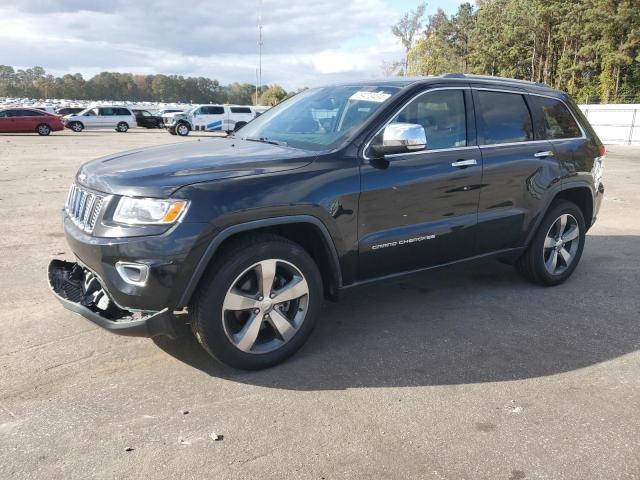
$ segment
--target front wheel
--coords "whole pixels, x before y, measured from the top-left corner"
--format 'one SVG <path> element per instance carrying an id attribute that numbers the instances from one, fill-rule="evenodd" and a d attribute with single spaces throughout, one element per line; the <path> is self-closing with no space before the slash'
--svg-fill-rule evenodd
<path id="1" fill-rule="evenodd" d="M 278 236 L 265 234 L 249 237 L 236 242 L 224 250 L 203 279 L 190 310 L 192 329 L 199 342 L 212 356 L 231 367 L 243 369 L 260 369 L 269 367 L 281 362 L 297 351 L 309 337 L 315 324 L 322 301 L 322 280 L 317 266 L 308 253 L 297 244 Z"/>
<path id="2" fill-rule="evenodd" d="M 116 131 L 123 133 L 128 131 L 129 127 L 129 125 L 125 122 L 119 122 L 116 127 Z"/>
<path id="3" fill-rule="evenodd" d="M 36 131 L 39 135 L 44 136 L 48 136 L 51 132 L 51 131 L 50 127 L 46 124 L 40 124 L 36 129 Z"/>
<path id="4" fill-rule="evenodd" d="M 188 135 L 190 130 L 188 126 L 186 124 L 182 123 L 175 128 L 176 133 L 180 136 L 186 136 Z"/>
<path id="5" fill-rule="evenodd" d="M 534 283 L 549 286 L 559 285 L 572 275 L 580 260 L 584 246 L 586 230 L 584 217 L 579 207 L 573 203 L 565 200 L 560 200 L 554 204 L 543 220 L 526 251 L 516 262 L 516 268 L 525 278 Z"/>
<path id="6" fill-rule="evenodd" d="M 84 125 L 80 122 L 72 122 L 71 124 L 70 122 L 69 128 L 73 131 L 78 133 L 83 131 L 82 130 L 84 129 Z"/>

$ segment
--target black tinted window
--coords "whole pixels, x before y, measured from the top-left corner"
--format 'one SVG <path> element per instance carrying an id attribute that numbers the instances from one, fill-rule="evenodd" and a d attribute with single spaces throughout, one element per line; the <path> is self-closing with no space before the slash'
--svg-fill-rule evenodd
<path id="1" fill-rule="evenodd" d="M 200 108 L 200 113 L 206 115 L 214 115 L 223 114 L 224 112 L 224 107 L 218 106 L 204 106 Z"/>
<path id="2" fill-rule="evenodd" d="M 427 142 L 427 149 L 439 149 L 461 147 L 466 146 L 466 122 L 464 93 L 460 90 L 440 90 L 426 93 L 416 98 L 410 103 L 393 119 L 392 123 L 407 123 L 418 124 L 424 126 Z"/>
<path id="3" fill-rule="evenodd" d="M 246 107 L 230 107 L 231 112 L 234 113 L 243 113 L 250 114 L 252 113 L 250 108 Z"/>
<path id="4" fill-rule="evenodd" d="M 0 111 L 0 118 L 3 118 L 8 116 L 8 111 Z"/>
<path id="5" fill-rule="evenodd" d="M 496 144 L 529 141 L 534 139 L 531 116 L 524 98 L 521 94 L 486 91 L 477 91 L 478 104 L 477 107 L 477 115 L 480 119 L 480 136 L 482 144 Z"/>
<path id="6" fill-rule="evenodd" d="M 552 139 L 570 138 L 581 137 L 581 132 L 572 115 L 567 108 L 561 101 L 551 98 L 539 97 L 544 116 L 546 134 L 547 138 Z"/>
<path id="7" fill-rule="evenodd" d="M 125 108 L 119 108 L 117 107 L 113 109 L 115 115 L 123 116 L 127 116 L 131 115 L 131 114 L 129 110 Z"/>

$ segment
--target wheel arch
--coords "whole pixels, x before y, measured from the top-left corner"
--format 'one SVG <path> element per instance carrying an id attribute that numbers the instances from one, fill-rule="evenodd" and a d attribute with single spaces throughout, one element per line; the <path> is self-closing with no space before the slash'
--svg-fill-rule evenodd
<path id="1" fill-rule="evenodd" d="M 273 233 L 289 239 L 297 243 L 309 253 L 316 262 L 322 277 L 325 296 L 330 299 L 336 299 L 342 284 L 342 274 L 337 251 L 332 238 L 328 230 L 321 220 L 316 217 L 308 215 L 292 215 L 294 216 L 277 217 L 252 221 L 231 226 L 223 230 L 212 239 L 195 269 L 176 307 L 178 309 L 184 308 L 189 304 L 196 289 L 207 270 L 224 247 L 230 242 L 243 236 L 261 233 Z"/>
<path id="2" fill-rule="evenodd" d="M 588 230 L 592 224 L 593 220 L 594 204 L 594 196 L 592 186 L 585 182 L 575 182 L 564 184 L 553 193 L 549 195 L 549 198 L 538 216 L 533 227 L 529 230 L 524 247 L 526 248 L 530 243 L 543 219 L 556 200 L 564 199 L 575 203 L 581 210 Z"/>

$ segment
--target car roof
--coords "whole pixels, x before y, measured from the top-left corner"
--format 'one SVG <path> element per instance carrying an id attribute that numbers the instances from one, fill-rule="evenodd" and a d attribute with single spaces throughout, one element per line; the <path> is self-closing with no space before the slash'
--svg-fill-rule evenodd
<path id="1" fill-rule="evenodd" d="M 387 86 L 401 88 L 417 85 L 425 85 L 433 83 L 467 84 L 471 82 L 475 84 L 484 84 L 494 86 L 514 87 L 523 88 L 529 91 L 538 91 L 548 93 L 560 93 L 560 91 L 554 89 L 544 83 L 486 75 L 475 75 L 459 73 L 447 73 L 441 75 L 409 77 L 391 77 L 383 79 L 378 79 L 350 82 L 342 82 L 332 85 L 339 86 Z"/>

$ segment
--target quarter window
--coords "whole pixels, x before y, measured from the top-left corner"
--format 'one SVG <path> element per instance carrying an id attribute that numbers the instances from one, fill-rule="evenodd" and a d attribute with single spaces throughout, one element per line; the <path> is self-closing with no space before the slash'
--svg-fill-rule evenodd
<path id="1" fill-rule="evenodd" d="M 543 111 L 544 117 L 546 136 L 549 139 L 554 139 L 573 138 L 581 136 L 581 132 L 572 115 L 567 108 L 561 101 L 552 98 L 538 97 Z"/>
<path id="2" fill-rule="evenodd" d="M 510 93 L 487 91 L 477 91 L 478 104 L 476 110 L 479 118 L 480 136 L 481 143 L 485 145 L 531 141 L 534 139 L 531 115 L 523 95 L 515 93 Z"/>
<path id="3" fill-rule="evenodd" d="M 462 147 L 467 146 L 465 103 L 463 90 L 436 90 L 419 96 L 411 102 L 393 119 L 391 123 L 409 123 L 423 126 L 426 136 L 428 150 Z"/>

